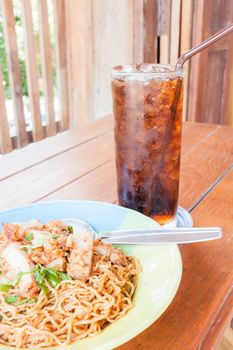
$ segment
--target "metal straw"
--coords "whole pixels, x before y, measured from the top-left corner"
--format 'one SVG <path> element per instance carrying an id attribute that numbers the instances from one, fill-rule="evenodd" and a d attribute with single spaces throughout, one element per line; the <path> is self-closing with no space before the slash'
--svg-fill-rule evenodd
<path id="1" fill-rule="evenodd" d="M 231 24 L 226 27 L 225 27 L 221 30 L 212 36 L 208 38 L 207 39 L 196 46 L 192 48 L 185 53 L 180 56 L 177 62 L 176 66 L 176 70 L 178 70 L 182 68 L 184 63 L 190 58 L 194 55 L 198 53 L 204 49 L 208 47 L 217 41 L 221 39 L 228 34 L 233 31 L 233 24 Z"/>

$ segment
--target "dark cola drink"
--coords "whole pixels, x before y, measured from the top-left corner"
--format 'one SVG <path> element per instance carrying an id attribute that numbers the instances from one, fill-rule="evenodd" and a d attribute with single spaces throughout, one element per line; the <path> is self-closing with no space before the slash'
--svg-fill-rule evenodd
<path id="1" fill-rule="evenodd" d="M 119 204 L 138 211 L 153 218 L 162 225 L 175 221 L 177 212 L 179 183 L 181 136 L 183 93 L 183 70 L 175 71 L 174 66 L 164 65 L 141 64 L 137 65 L 116 66 L 112 72 L 112 84 L 113 104 L 115 123 L 116 162 L 118 193 Z"/>

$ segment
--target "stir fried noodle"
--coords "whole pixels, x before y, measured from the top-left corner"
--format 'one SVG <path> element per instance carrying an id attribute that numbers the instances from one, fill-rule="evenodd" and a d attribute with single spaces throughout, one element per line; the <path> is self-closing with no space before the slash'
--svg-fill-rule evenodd
<path id="1" fill-rule="evenodd" d="M 87 281 L 75 279 L 63 280 L 54 288 L 47 282 L 48 293 L 46 296 L 41 289 L 37 298 L 27 303 L 18 304 L 7 303 L 3 293 L 0 293 L 0 343 L 17 347 L 48 347 L 60 345 L 67 345 L 76 340 L 99 334 L 106 325 L 124 316 L 133 305 L 132 300 L 135 290 L 138 276 L 140 269 L 138 262 L 135 257 L 126 257 L 128 263 L 123 266 L 111 262 L 110 258 L 99 254 L 94 249 L 91 272 Z M 8 294 L 8 299 L 15 296 L 14 290 L 10 290 Z"/>

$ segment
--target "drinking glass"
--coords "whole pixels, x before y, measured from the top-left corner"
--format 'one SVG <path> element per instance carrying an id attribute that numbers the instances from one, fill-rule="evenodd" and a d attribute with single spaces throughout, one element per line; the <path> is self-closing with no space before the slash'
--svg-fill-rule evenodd
<path id="1" fill-rule="evenodd" d="M 118 196 L 119 204 L 125 207 L 133 209 L 151 217 L 161 224 L 175 225 L 177 213 L 180 167 L 181 133 L 183 98 L 183 69 L 177 70 L 171 65 L 149 64 L 142 64 L 138 65 L 122 65 L 114 67 L 112 71 L 112 90 L 115 125 L 115 142 Z"/>

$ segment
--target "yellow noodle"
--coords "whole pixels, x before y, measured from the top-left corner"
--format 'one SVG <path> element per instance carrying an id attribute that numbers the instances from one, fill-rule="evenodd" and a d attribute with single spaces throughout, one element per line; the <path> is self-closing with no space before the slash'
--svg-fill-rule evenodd
<path id="1" fill-rule="evenodd" d="M 78 280 L 71 280 L 63 281 L 54 289 L 49 286 L 49 293 L 47 297 L 41 292 L 35 304 L 26 304 L 18 306 L 7 304 L 5 301 L 4 295 L 0 293 L 0 314 L 2 318 L 0 325 L 0 343 L 17 347 L 49 347 L 59 345 L 66 345 L 83 338 L 99 334 L 107 324 L 111 323 L 125 315 L 129 309 L 133 306 L 132 298 L 134 294 L 140 267 L 135 257 L 127 257 L 127 265 L 123 267 L 111 263 L 108 258 L 100 256 L 95 251 L 94 256 L 94 266 L 89 280 L 85 282 Z M 10 294 L 14 295 L 13 290 Z"/>

